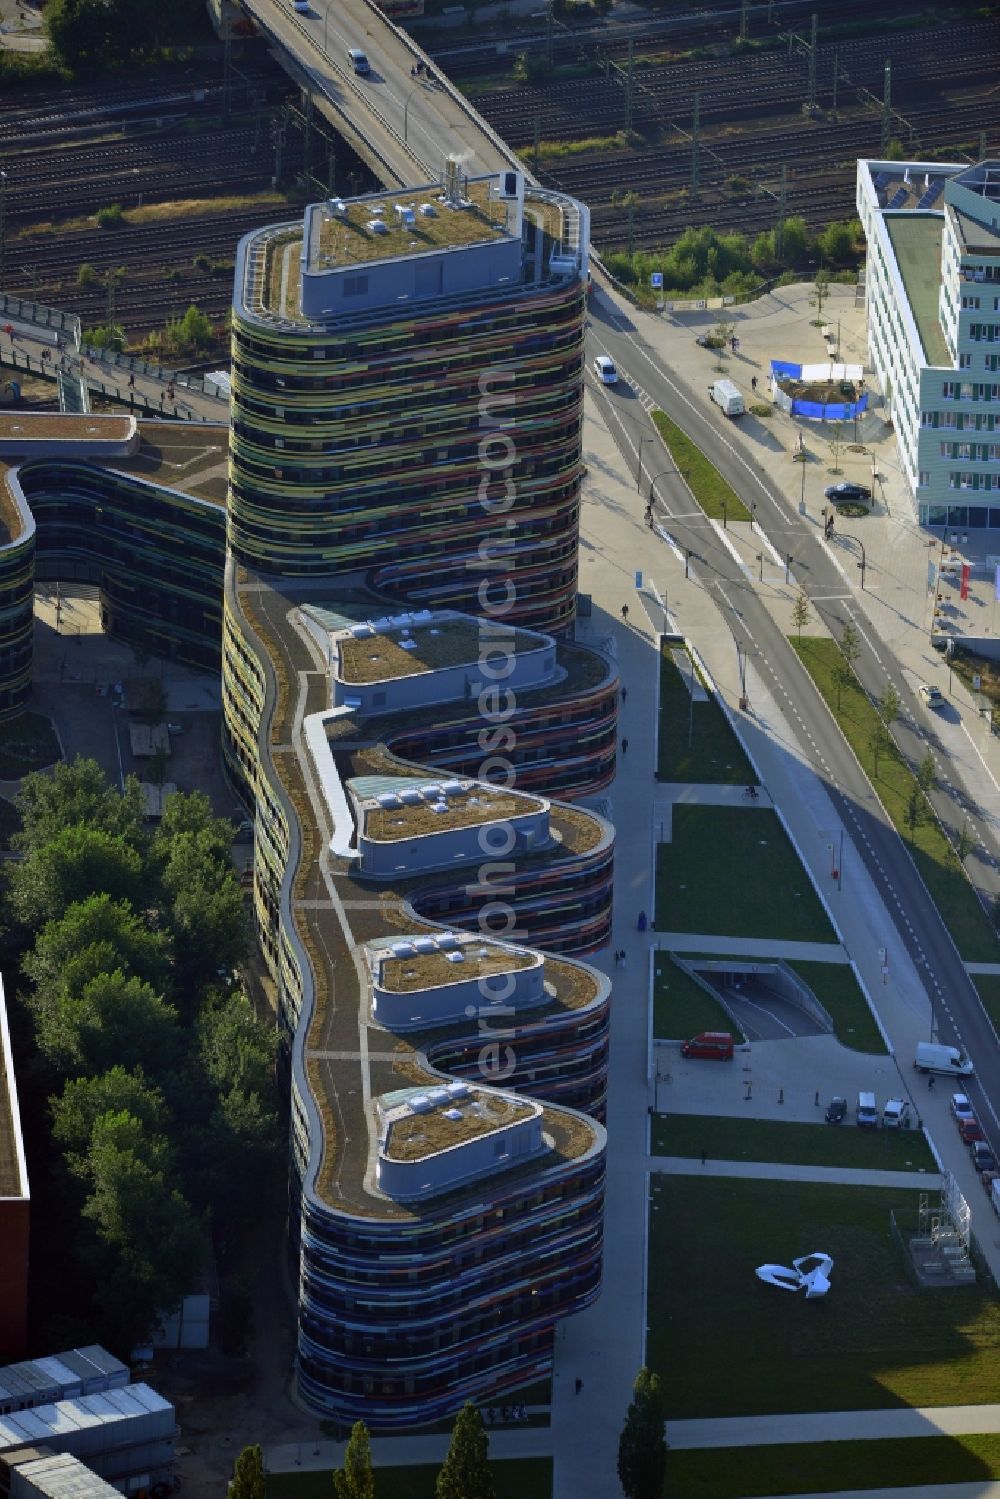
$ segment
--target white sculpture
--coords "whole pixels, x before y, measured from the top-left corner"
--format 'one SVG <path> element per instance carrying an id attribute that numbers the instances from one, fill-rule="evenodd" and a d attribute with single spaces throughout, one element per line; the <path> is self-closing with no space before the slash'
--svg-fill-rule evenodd
<path id="1" fill-rule="evenodd" d="M 758 1279 L 777 1288 L 793 1292 L 805 1289 L 807 1300 L 825 1296 L 830 1288 L 830 1275 L 834 1263 L 831 1257 L 823 1253 L 815 1252 L 793 1260 L 791 1269 L 777 1264 L 767 1264 L 757 1267 L 755 1272 Z"/>

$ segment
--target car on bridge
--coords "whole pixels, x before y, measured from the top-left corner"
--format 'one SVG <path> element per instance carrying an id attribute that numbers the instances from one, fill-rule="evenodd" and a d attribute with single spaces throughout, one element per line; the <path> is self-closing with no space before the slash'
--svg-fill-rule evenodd
<path id="1" fill-rule="evenodd" d="M 347 48 L 347 56 L 355 73 L 361 76 L 368 76 L 371 71 L 370 64 L 364 51 L 358 48 Z"/>

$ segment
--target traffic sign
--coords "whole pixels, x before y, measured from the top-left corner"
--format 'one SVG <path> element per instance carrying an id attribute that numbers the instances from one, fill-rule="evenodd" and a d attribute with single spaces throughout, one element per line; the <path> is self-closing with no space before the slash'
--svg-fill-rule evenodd
<path id="1" fill-rule="evenodd" d="M 659 272 L 652 272 L 650 276 L 650 284 L 652 288 L 657 289 L 662 288 L 663 284 L 663 273 Z"/>

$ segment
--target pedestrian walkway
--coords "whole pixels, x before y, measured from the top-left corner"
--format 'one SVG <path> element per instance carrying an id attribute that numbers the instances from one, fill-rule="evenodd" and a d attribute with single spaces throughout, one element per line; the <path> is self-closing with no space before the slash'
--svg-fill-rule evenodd
<path id="1" fill-rule="evenodd" d="M 969 975 L 1000 975 L 1000 963 L 980 962 L 968 962 L 964 965 Z"/>
<path id="2" fill-rule="evenodd" d="M 782 958 L 789 960 L 847 963 L 849 958 L 842 945 L 834 943 L 823 943 L 766 938 L 748 938 L 667 931 L 656 933 L 657 945 L 669 951 L 690 952 L 707 955 L 761 958 Z"/>
<path id="3" fill-rule="evenodd" d="M 89 391 L 118 402 L 141 415 L 145 412 L 189 420 L 212 422 L 228 421 L 228 399 L 202 388 L 202 377 L 187 377 L 137 359 L 132 370 L 128 362 L 108 363 L 90 351 L 78 352 L 71 338 L 57 329 L 35 325 L 25 320 L 12 320 L 0 313 L 0 366 L 55 382 L 61 372 L 81 379 Z"/>
<path id="4" fill-rule="evenodd" d="M 668 1438 L 671 1448 L 738 1447 L 778 1444 L 962 1435 L 1000 1432 L 1000 1404 L 850 1411 L 673 1421 L 668 1424 Z M 944 1491 L 934 1485 L 933 1494 L 937 1496 Z"/>
<path id="5" fill-rule="evenodd" d="M 937 1190 L 942 1182 L 937 1172 L 879 1170 L 782 1163 L 731 1161 L 708 1159 L 703 1164 L 698 1157 L 648 1156 L 647 1169 L 671 1175 L 689 1175 L 791 1181 L 889 1188 L 913 1188 Z"/>

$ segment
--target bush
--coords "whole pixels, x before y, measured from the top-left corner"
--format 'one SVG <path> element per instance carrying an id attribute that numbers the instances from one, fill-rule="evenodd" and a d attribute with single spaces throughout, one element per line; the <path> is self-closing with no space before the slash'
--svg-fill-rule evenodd
<path id="1" fill-rule="evenodd" d="M 193 266 L 198 269 L 208 273 L 212 268 L 212 262 L 209 256 L 203 252 L 200 252 L 193 257 Z"/>
<path id="2" fill-rule="evenodd" d="M 99 228 L 104 229 L 119 227 L 126 222 L 123 210 L 119 202 L 97 210 L 95 220 Z"/>
<path id="3" fill-rule="evenodd" d="M 749 413 L 754 416 L 760 418 L 770 418 L 773 413 L 773 408 L 769 403 L 757 402 L 750 405 L 749 409 Z"/>
<path id="4" fill-rule="evenodd" d="M 537 83 L 543 80 L 548 76 L 549 68 L 545 56 L 540 53 L 530 53 L 523 52 L 518 55 L 513 67 L 512 74 L 515 81 L 531 84 Z"/>
<path id="5" fill-rule="evenodd" d="M 87 263 L 82 263 L 78 269 L 76 280 L 79 287 L 88 287 L 94 284 L 97 280 L 96 272 L 91 264 Z"/>

